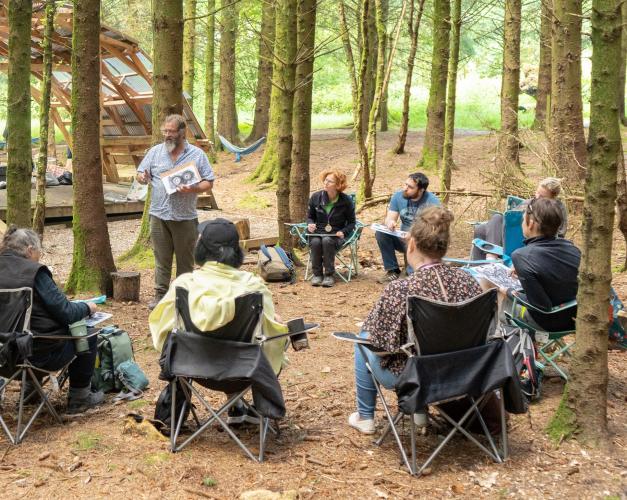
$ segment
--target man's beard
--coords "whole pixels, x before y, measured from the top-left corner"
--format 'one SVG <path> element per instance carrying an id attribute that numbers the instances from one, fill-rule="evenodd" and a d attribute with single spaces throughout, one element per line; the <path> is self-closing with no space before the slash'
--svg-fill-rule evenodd
<path id="1" fill-rule="evenodd" d="M 168 153 L 172 153 L 176 148 L 178 145 L 178 140 L 169 138 L 165 140 L 165 145 L 168 152 Z"/>

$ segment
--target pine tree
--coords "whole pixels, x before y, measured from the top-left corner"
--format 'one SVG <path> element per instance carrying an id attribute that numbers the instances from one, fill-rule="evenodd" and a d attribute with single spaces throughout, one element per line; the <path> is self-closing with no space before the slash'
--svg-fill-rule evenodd
<path id="1" fill-rule="evenodd" d="M 207 12 L 208 16 L 206 20 L 207 25 L 206 38 L 205 67 L 205 133 L 209 140 L 215 143 L 216 138 L 214 117 L 215 113 L 214 104 L 215 78 L 215 0 L 207 0 Z"/>
<path id="2" fill-rule="evenodd" d="M 240 144 L 237 112 L 236 105 L 236 80 L 235 76 L 236 66 L 236 46 L 239 4 L 239 0 L 223 0 L 221 14 L 220 63 L 219 98 L 217 117 L 217 132 L 233 144 Z"/>
<path id="3" fill-rule="evenodd" d="M 66 285 L 67 290 L 72 293 L 89 291 L 112 294 L 111 272 L 115 270 L 108 232 L 102 185 L 102 164 L 100 152 L 100 27 L 100 0 L 73 0 L 72 60 L 72 113 L 73 175 L 73 232 L 74 238 L 72 267 Z"/>
<path id="4" fill-rule="evenodd" d="M 189 95 L 188 102 L 193 107 L 194 95 L 195 63 L 196 31 L 196 16 L 197 0 L 184 0 L 184 18 L 183 51 L 183 91 Z"/>
<path id="5" fill-rule="evenodd" d="M 552 13 L 551 0 L 541 0 L 541 6 L 540 47 L 537 90 L 536 95 L 536 107 L 533 128 L 539 130 L 545 130 L 546 125 L 547 109 L 551 93 L 551 19 Z"/>

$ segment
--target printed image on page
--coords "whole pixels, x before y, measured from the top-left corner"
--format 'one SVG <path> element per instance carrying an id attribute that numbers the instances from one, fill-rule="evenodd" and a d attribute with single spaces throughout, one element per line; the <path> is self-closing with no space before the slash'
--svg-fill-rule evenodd
<path id="1" fill-rule="evenodd" d="M 520 289 L 522 288 L 519 280 L 511 275 L 512 269 L 500 263 L 495 263 L 493 264 L 487 264 L 473 267 L 469 269 L 473 276 L 478 280 L 482 278 L 492 283 L 498 287 Z"/>
<path id="2" fill-rule="evenodd" d="M 396 230 L 391 230 L 386 226 L 382 224 L 374 223 L 369 227 L 376 232 L 380 232 L 398 237 L 399 238 L 404 239 L 408 237 L 408 232 L 404 231 Z"/>
<path id="3" fill-rule="evenodd" d="M 161 176 L 161 180 L 163 183 L 166 190 L 167 194 L 172 194 L 176 192 L 178 187 L 183 186 L 187 186 L 199 183 L 201 181 L 201 177 L 195 164 L 190 162 L 165 172 Z"/>

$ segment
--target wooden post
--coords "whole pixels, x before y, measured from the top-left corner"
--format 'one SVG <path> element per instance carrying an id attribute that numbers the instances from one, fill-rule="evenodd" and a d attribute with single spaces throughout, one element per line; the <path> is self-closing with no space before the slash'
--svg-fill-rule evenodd
<path id="1" fill-rule="evenodd" d="M 7 229 L 7 227 L 4 221 L 0 220 L 0 237 L 1 239 L 4 235 Z"/>
<path id="2" fill-rule="evenodd" d="M 113 272 L 111 274 L 113 282 L 113 296 L 114 300 L 123 301 L 131 301 L 138 302 L 139 300 L 140 284 L 140 272 Z"/>
<path id="3" fill-rule="evenodd" d="M 242 219 L 240 220 L 234 221 L 240 240 L 246 240 L 250 239 L 250 224 L 248 219 Z"/>

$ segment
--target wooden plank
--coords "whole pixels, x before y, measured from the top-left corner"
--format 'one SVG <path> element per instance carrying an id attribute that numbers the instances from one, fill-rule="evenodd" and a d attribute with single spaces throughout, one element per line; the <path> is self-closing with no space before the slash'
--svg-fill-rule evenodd
<path id="1" fill-rule="evenodd" d="M 278 244 L 278 237 L 264 237 L 262 238 L 257 238 L 245 240 L 240 240 L 240 245 L 243 249 L 248 251 L 255 249 L 259 249 L 261 245 L 265 245 L 270 246 Z"/>
<path id="2" fill-rule="evenodd" d="M 7 227 L 4 221 L 2 220 L 0 220 L 0 238 L 2 238 L 3 237 L 5 232 L 6 232 Z"/>

